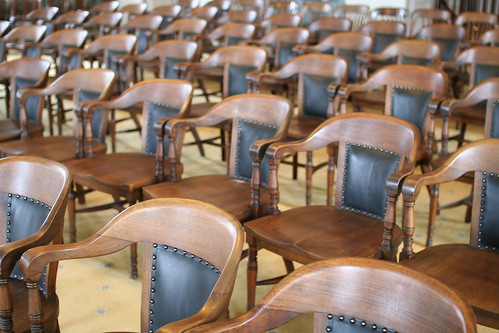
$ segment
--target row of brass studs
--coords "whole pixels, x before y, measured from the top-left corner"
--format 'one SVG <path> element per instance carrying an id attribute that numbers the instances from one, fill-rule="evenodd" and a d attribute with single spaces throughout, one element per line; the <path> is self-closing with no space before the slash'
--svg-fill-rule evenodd
<path id="1" fill-rule="evenodd" d="M 152 308 L 155 302 L 154 297 L 156 290 L 155 288 L 156 278 L 155 274 L 157 266 L 157 254 L 158 249 L 161 249 L 187 257 L 199 263 L 210 267 L 214 272 L 220 276 L 221 272 L 211 263 L 195 255 L 179 249 L 165 245 L 159 245 L 155 242 L 153 245 L 152 265 L 151 284 L 151 290 L 150 288 L 151 295 L 150 302 L 151 306 L 149 310 L 149 325 L 152 325 L 154 322 L 153 318 L 154 312 Z M 150 327 L 148 332 L 153 333 L 151 326 Z"/>
<path id="2" fill-rule="evenodd" d="M 432 92 L 428 90 L 411 87 L 408 86 L 392 85 L 390 92 L 391 96 L 390 95 L 391 105 L 391 110 L 390 108 L 391 115 L 394 115 L 394 105 L 393 101 L 394 95 L 394 90 L 397 89 L 409 91 L 413 91 L 430 94 L 431 96 Z"/>
<path id="3" fill-rule="evenodd" d="M 353 325 L 359 322 L 360 322 L 361 327 L 370 328 L 374 331 L 376 331 L 380 328 L 376 324 L 367 322 L 363 320 L 362 321 L 351 317 L 343 316 L 345 315 L 336 316 L 336 317 L 339 321 L 346 321 Z M 326 328 L 326 332 L 333 332 L 333 320 L 335 317 L 333 314 L 329 313 L 327 316 L 328 319 Z M 386 333 L 389 331 L 386 327 L 382 327 L 384 328 L 381 328 L 381 332 Z"/>
<path id="4" fill-rule="evenodd" d="M 482 240 L 483 224 L 485 208 L 485 194 L 487 179 L 486 180 L 487 175 L 491 180 L 493 177 L 497 177 L 499 181 L 499 174 L 498 174 L 483 172 L 482 186 L 481 189 L 482 191 L 481 196 L 479 221 L 478 234 L 478 240 L 477 244 L 478 248 L 479 248 L 496 251 L 498 249 L 497 248 L 493 246 L 489 246 L 481 244 Z"/>

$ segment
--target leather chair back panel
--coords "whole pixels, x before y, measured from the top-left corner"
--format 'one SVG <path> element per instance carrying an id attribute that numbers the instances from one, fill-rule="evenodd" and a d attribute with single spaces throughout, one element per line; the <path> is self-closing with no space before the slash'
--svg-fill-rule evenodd
<path id="1" fill-rule="evenodd" d="M 238 137 L 236 158 L 235 165 L 235 178 L 251 181 L 252 173 L 252 161 L 249 154 L 249 148 L 255 141 L 274 137 L 278 131 L 277 127 L 248 120 L 240 119 L 238 122 Z M 269 166 L 265 159 L 261 162 L 261 183 L 265 186 L 268 184 Z"/>
<path id="2" fill-rule="evenodd" d="M 171 117 L 175 116 L 179 113 L 180 109 L 178 107 L 167 105 L 162 105 L 154 103 L 150 103 L 148 106 L 147 122 L 145 130 L 146 130 L 146 141 L 145 150 L 146 154 L 151 155 L 156 155 L 157 139 L 154 129 L 154 123 L 158 120 L 165 117 Z M 165 154 L 167 154 L 168 144 L 167 138 L 165 138 L 164 146 L 165 148 Z"/>
<path id="3" fill-rule="evenodd" d="M 167 57 L 165 60 L 164 78 L 171 79 L 177 79 L 177 74 L 174 69 L 174 67 L 177 63 L 189 61 L 189 59 L 175 58 L 171 57 Z"/>
<path id="4" fill-rule="evenodd" d="M 31 86 L 35 85 L 39 80 L 28 79 L 26 78 L 16 77 L 14 82 L 15 86 L 14 93 L 16 97 L 15 99 L 14 112 L 14 119 L 20 120 L 20 108 L 21 108 L 17 94 L 20 88 Z M 32 123 L 38 123 L 38 107 L 40 100 L 40 96 L 32 96 L 27 99 L 26 105 L 26 110 L 28 121 Z"/>
<path id="5" fill-rule="evenodd" d="M 348 83 L 356 83 L 357 81 L 358 68 L 357 59 L 357 55 L 362 52 L 356 50 L 344 49 L 339 49 L 336 55 L 340 56 L 344 58 L 348 61 L 349 64 Z"/>
<path id="6" fill-rule="evenodd" d="M 40 48 L 34 47 L 29 47 L 31 48 L 27 48 L 25 57 L 32 58 L 39 58 L 41 56 L 41 52 Z"/>
<path id="7" fill-rule="evenodd" d="M 27 237 L 37 232 L 44 222 L 51 210 L 51 207 L 40 201 L 35 198 L 31 198 L 20 194 L 15 194 L 9 193 L 7 197 L 6 222 L 7 223 L 6 236 L 6 241 L 7 243 L 16 241 Z M 10 276 L 10 277 L 15 279 L 22 280 L 22 276 L 19 269 L 19 263 L 16 264 Z M 46 282 L 45 281 L 45 274 L 43 274 L 40 283 L 41 292 L 45 293 Z"/>
<path id="8" fill-rule="evenodd" d="M 295 57 L 295 55 L 293 51 L 293 47 L 298 44 L 292 43 L 288 43 L 280 42 L 280 47 L 278 63 L 279 68 L 280 68 L 287 62 Z"/>
<path id="9" fill-rule="evenodd" d="M 250 66 L 233 64 L 229 64 L 228 77 L 228 97 L 239 94 L 247 93 L 248 88 L 247 87 L 246 78 L 246 74 L 257 69 L 255 66 Z"/>
<path id="10" fill-rule="evenodd" d="M 353 143 L 347 143 L 344 169 L 341 208 L 347 210 L 366 215 L 380 220 L 384 219 L 388 197 L 385 190 L 385 186 L 388 176 L 397 170 L 400 159 L 400 155 L 386 150 Z"/>
<path id="11" fill-rule="evenodd" d="M 499 77 L 499 66 L 495 65 L 478 64 L 478 62 L 475 67 L 475 78 L 474 83 L 475 85 L 489 78 L 495 77 Z"/>
<path id="12" fill-rule="evenodd" d="M 390 44 L 401 39 L 398 35 L 391 34 L 387 34 L 377 33 L 373 35 L 374 39 L 374 51 L 372 51 L 376 54 L 378 54 L 381 52 Z"/>
<path id="13" fill-rule="evenodd" d="M 198 312 L 202 307 L 210 295 L 220 275 L 220 271 L 210 263 L 194 255 L 178 249 L 163 245 L 154 244 L 152 262 L 152 271 L 150 287 L 149 326 L 149 330 L 155 331 L 164 325 L 173 322 L 186 318 Z"/>
<path id="14" fill-rule="evenodd" d="M 92 135 L 93 139 L 104 144 L 105 140 L 105 136 L 101 134 L 101 129 L 103 118 L 106 114 L 104 110 L 96 110 L 92 118 L 92 122 L 91 126 L 92 130 Z M 101 93 L 95 91 L 79 89 L 78 94 L 78 102 L 86 101 L 90 101 L 98 99 L 100 97 Z"/>
<path id="15" fill-rule="evenodd" d="M 60 59 L 60 63 L 58 65 L 58 75 L 62 75 L 63 73 L 67 72 L 68 63 L 68 59 L 64 56 L 60 56 L 59 59 Z M 73 56 L 69 61 L 71 65 L 71 69 L 75 69 L 78 68 L 79 61 L 79 57 L 77 56 Z M 63 44 L 60 51 L 64 52 L 64 50 L 71 48 L 76 48 L 79 46 L 75 45 Z"/>
<path id="16" fill-rule="evenodd" d="M 117 65 L 114 61 L 114 57 L 117 55 L 123 55 L 128 53 L 126 51 L 110 50 L 109 49 L 107 56 L 107 68 L 111 70 L 116 71 L 117 69 Z"/>
<path id="17" fill-rule="evenodd" d="M 394 85 L 391 88 L 391 115 L 398 117 L 413 123 L 418 127 L 421 133 L 423 133 L 424 125 L 430 101 L 432 96 L 432 92 L 428 91 Z"/>
<path id="18" fill-rule="evenodd" d="M 374 323 L 368 322 L 361 319 L 349 317 L 350 316 L 328 314 L 327 317 L 326 327 L 325 331 L 328 332 L 356 333 L 379 332 L 396 333 L 395 331 Z"/>
<path id="19" fill-rule="evenodd" d="M 497 209 L 499 206 L 499 174 L 483 172 L 482 185 L 480 201 L 480 217 L 478 229 L 478 240 L 477 245 L 479 248 L 491 250 L 499 252 L 499 217 L 496 213 Z"/>
<path id="20" fill-rule="evenodd" d="M 234 36 L 228 36 L 227 41 L 227 45 L 225 46 L 232 46 L 239 45 L 240 42 L 244 40 L 245 40 L 245 38 Z"/>
<path id="21" fill-rule="evenodd" d="M 443 38 L 432 38 L 432 41 L 437 42 L 441 47 L 441 60 L 444 61 L 452 61 L 454 58 L 456 54 L 457 50 L 459 46 L 459 40 L 457 39 Z"/>
<path id="22" fill-rule="evenodd" d="M 137 39 L 136 52 L 137 54 L 141 54 L 145 52 L 147 50 L 148 46 L 148 38 L 146 34 L 146 32 L 149 30 L 145 29 L 140 29 L 138 35 Z"/>
<path id="23" fill-rule="evenodd" d="M 499 100 L 495 100 L 490 103 L 492 103 L 491 108 L 492 106 L 492 117 L 491 128 L 490 137 L 493 138 L 499 138 Z"/>
<path id="24" fill-rule="evenodd" d="M 327 117 L 327 112 L 329 101 L 327 90 L 329 84 L 339 82 L 338 78 L 315 75 L 304 74 L 303 79 L 303 115 L 316 117 L 326 119 Z"/>

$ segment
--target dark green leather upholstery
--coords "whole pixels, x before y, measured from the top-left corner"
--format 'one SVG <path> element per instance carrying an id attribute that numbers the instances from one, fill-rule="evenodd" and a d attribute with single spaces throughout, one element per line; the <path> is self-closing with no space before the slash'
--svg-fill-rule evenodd
<path id="1" fill-rule="evenodd" d="M 246 74 L 257 69 L 255 66 L 249 66 L 233 64 L 229 64 L 229 75 L 228 80 L 229 84 L 228 91 L 228 96 L 231 96 L 239 94 L 247 93 L 247 87 L 246 78 Z"/>
<path id="2" fill-rule="evenodd" d="M 480 201 L 480 213 L 478 233 L 478 247 L 481 248 L 499 252 L 499 217 L 497 213 L 497 207 L 499 207 L 499 174 L 483 172 L 483 180 Z"/>
<path id="3" fill-rule="evenodd" d="M 235 178 L 250 181 L 252 176 L 252 161 L 249 154 L 249 149 L 252 143 L 258 140 L 271 138 L 275 136 L 278 131 L 278 127 L 252 121 L 242 119 L 239 123 L 237 148 L 235 166 Z M 265 159 L 261 164 L 261 183 L 265 186 L 268 182 L 269 166 Z"/>
<path id="4" fill-rule="evenodd" d="M 499 100 L 494 100 L 492 103 L 492 120 L 490 136 L 492 138 L 499 138 Z"/>
<path id="5" fill-rule="evenodd" d="M 388 176 L 397 170 L 400 159 L 400 155 L 395 153 L 373 147 L 352 143 L 347 143 L 347 148 L 345 160 L 345 168 L 343 181 L 341 209 L 351 211 L 373 217 L 380 220 L 384 219 L 387 201 L 387 197 L 385 186 Z"/>
<path id="6" fill-rule="evenodd" d="M 441 60 L 444 61 L 452 61 L 454 58 L 456 54 L 457 50 L 459 46 L 459 40 L 457 39 L 443 38 L 432 38 L 432 41 L 437 42 L 441 47 Z"/>
<path id="7" fill-rule="evenodd" d="M 495 77 L 499 77 L 499 66 L 495 65 L 476 64 L 475 71 L 475 81 L 474 83 L 475 85 L 489 78 Z"/>
<path id="8" fill-rule="evenodd" d="M 339 49 L 337 54 L 335 54 L 344 58 L 348 61 L 349 65 L 348 82 L 349 83 L 356 83 L 357 81 L 358 66 L 356 57 L 361 52 L 356 50 L 344 49 Z"/>
<path id="9" fill-rule="evenodd" d="M 285 43 L 281 42 L 280 45 L 280 51 L 279 55 L 278 64 L 279 68 L 280 68 L 287 62 L 295 57 L 295 55 L 292 50 L 293 48 L 296 44 L 294 43 Z"/>
<path id="10" fill-rule="evenodd" d="M 305 74 L 303 85 L 304 89 L 303 94 L 303 115 L 327 119 L 327 112 L 329 101 L 327 90 L 329 83 L 338 83 L 338 78 L 334 77 L 326 77 L 322 76 Z"/>
<path id="11" fill-rule="evenodd" d="M 16 96 L 15 100 L 14 109 L 14 119 L 19 120 L 20 118 L 20 99 L 16 97 L 18 92 L 20 88 L 31 86 L 35 85 L 38 81 L 38 80 L 16 77 L 15 80 L 15 87 L 14 96 Z M 40 100 L 41 96 L 32 96 L 27 99 L 26 105 L 26 110 L 28 121 L 32 123 L 37 123 L 38 121 L 37 117 L 38 111 L 38 104 Z"/>
<path id="12" fill-rule="evenodd" d="M 101 137 L 100 132 L 101 125 L 105 112 L 102 110 L 96 110 L 92 118 L 92 122 L 91 126 L 92 130 L 92 135 L 93 139 L 99 142 L 104 143 L 105 141 L 105 137 Z M 78 91 L 78 102 L 85 101 L 90 101 L 98 99 L 101 94 L 99 92 L 88 90 L 84 90 L 82 89 Z"/>
<path id="13" fill-rule="evenodd" d="M 402 59 L 402 64 L 408 64 L 424 66 L 429 66 L 432 62 L 432 60 L 418 57 L 403 56 Z"/>
<path id="14" fill-rule="evenodd" d="M 400 38 L 398 35 L 390 34 L 375 33 L 373 37 L 374 37 L 374 54 L 378 54 L 384 50 L 388 45 L 396 41 L 400 40 Z"/>
<path id="15" fill-rule="evenodd" d="M 171 79 L 177 79 L 177 75 L 174 69 L 174 66 L 178 63 L 188 61 L 188 59 L 174 58 L 170 58 L 170 57 L 165 59 L 165 61 L 164 78 Z"/>
<path id="16" fill-rule="evenodd" d="M 154 131 L 154 123 L 158 120 L 165 117 L 171 117 L 175 116 L 179 113 L 180 109 L 178 107 L 167 105 L 162 105 L 154 103 L 150 103 L 148 109 L 148 121 L 146 127 L 146 144 L 145 149 L 147 154 L 152 155 L 156 155 L 157 139 L 156 135 Z M 164 146 L 166 151 L 168 147 L 167 138 L 165 138 L 165 144 Z"/>
<path id="17" fill-rule="evenodd" d="M 408 87 L 394 86 L 392 88 L 392 96 L 391 115 L 404 119 L 416 125 L 423 134 L 424 124 L 426 117 L 429 103 L 431 99 L 432 92 L 412 88 Z"/>
<path id="18" fill-rule="evenodd" d="M 108 69 L 115 71 L 117 70 L 117 65 L 114 61 L 114 57 L 118 55 L 123 55 L 128 53 L 125 51 L 108 50 L 108 57 L 107 61 Z"/>
<path id="19" fill-rule="evenodd" d="M 152 273 L 150 287 L 149 328 L 150 332 L 154 332 L 162 326 L 166 324 L 186 318 L 198 312 L 206 302 L 220 276 L 220 271 L 210 263 L 205 260 L 194 255 L 178 249 L 163 245 L 153 244 Z"/>

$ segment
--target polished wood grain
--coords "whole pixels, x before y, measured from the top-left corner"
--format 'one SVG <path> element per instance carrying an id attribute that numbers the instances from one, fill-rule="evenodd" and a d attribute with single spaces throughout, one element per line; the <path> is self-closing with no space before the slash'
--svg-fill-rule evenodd
<path id="1" fill-rule="evenodd" d="M 263 298 L 261 302 L 250 311 L 238 317 L 197 327 L 187 332 L 262 332 L 276 328 L 304 313 L 314 312 L 314 332 L 335 331 L 335 325 L 327 326 L 327 318 L 334 316 L 347 316 L 353 318 L 354 322 L 362 321 L 371 323 L 400 332 L 476 332 L 476 322 L 472 310 L 461 295 L 438 281 L 426 275 L 392 263 L 372 259 L 347 257 L 331 259 L 313 263 L 300 268 L 286 277 Z M 361 330 L 372 330 L 366 324 Z M 427 299 L 432 299 L 431 306 Z"/>
<path id="2" fill-rule="evenodd" d="M 417 253 L 413 249 L 414 221 L 414 206 L 422 187 L 430 185 L 443 183 L 457 179 L 469 171 L 475 171 L 475 184 L 474 197 L 481 197 L 483 173 L 499 173 L 497 158 L 499 151 L 499 139 L 483 139 L 465 145 L 448 158 L 442 166 L 428 174 L 410 176 L 404 182 L 402 191 L 404 199 L 404 218 L 403 222 L 404 240 L 404 246 L 400 254 L 401 264 L 426 273 L 436 278 L 452 287 L 462 294 L 473 307 L 478 323 L 498 329 L 499 325 L 499 307 L 497 302 L 499 295 L 499 285 L 496 280 L 499 273 L 499 254 L 493 249 L 487 249 L 480 245 L 480 226 L 481 204 L 479 199 L 474 201 L 472 211 L 472 221 L 469 245 L 457 244 L 445 244 L 427 248 Z"/>
<path id="3" fill-rule="evenodd" d="M 2 179 L 0 183 L 0 191 L 4 197 L 9 193 L 22 195 L 39 200 L 52 208 L 40 229 L 30 236 L 13 242 L 5 242 L 6 236 L 5 230 L 9 227 L 6 219 L 2 219 L 3 229 L 2 243 L 0 249 L 0 329 L 4 332 L 24 332 L 29 330 L 30 326 L 28 316 L 27 289 L 24 283 L 18 277 L 11 276 L 14 266 L 25 251 L 31 248 L 51 243 L 58 244 L 62 243 L 62 230 L 71 177 L 68 169 L 59 163 L 52 161 L 35 157 L 9 157 L 0 160 L 0 172 Z M 36 291 L 39 295 L 41 301 L 46 309 L 46 315 L 45 319 L 48 331 L 55 331 L 57 327 L 58 301 L 55 291 L 55 279 L 57 271 L 57 263 L 48 266 L 46 278 L 46 295 L 42 296 L 40 291 Z M 17 220 L 16 223 L 32 223 L 32 220 Z M 1 211 L 6 215 L 6 208 L 2 206 Z"/>
<path id="4" fill-rule="evenodd" d="M 114 218 L 99 231 L 88 239 L 79 243 L 39 247 L 25 253 L 22 259 L 21 270 L 30 289 L 30 314 L 32 332 L 42 332 L 44 328 L 45 308 L 38 297 L 37 282 L 46 263 L 64 260 L 101 256 L 115 252 L 137 242 L 143 242 L 145 246 L 150 246 L 154 243 L 163 244 L 177 248 L 197 256 L 211 263 L 220 270 L 221 274 L 209 298 L 199 312 L 185 320 L 181 320 L 163 327 L 168 331 L 180 332 L 186 329 L 217 320 L 225 315 L 233 287 L 243 243 L 243 233 L 240 223 L 232 216 L 213 206 L 199 201 L 169 198 L 144 201 L 130 207 Z M 141 322 L 142 332 L 148 332 L 149 322 L 150 288 L 152 251 L 144 251 L 144 265 Z M 205 239 L 210 239 L 210 246 L 205 246 Z"/>

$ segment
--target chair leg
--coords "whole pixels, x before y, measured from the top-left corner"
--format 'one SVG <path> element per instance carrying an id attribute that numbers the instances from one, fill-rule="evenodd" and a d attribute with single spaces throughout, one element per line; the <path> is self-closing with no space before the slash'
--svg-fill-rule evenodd
<path id="1" fill-rule="evenodd" d="M 247 309 L 249 310 L 254 307 L 255 303 L 256 292 L 257 270 L 257 246 L 254 237 L 247 235 L 247 242 L 249 246 L 248 254 L 247 275 Z"/>
<path id="2" fill-rule="evenodd" d="M 204 157 L 205 157 L 205 153 L 204 148 L 199 135 L 196 129 L 196 128 L 193 127 L 189 128 L 189 129 L 194 138 L 195 142 L 197 145 L 201 156 Z"/>
<path id="3" fill-rule="evenodd" d="M 433 236 L 435 225 L 438 206 L 439 189 L 439 185 L 433 185 L 429 187 L 430 197 L 429 218 L 427 230 L 427 237 L 425 246 L 428 247 L 432 246 Z"/>
<path id="4" fill-rule="evenodd" d="M 294 271 L 295 270 L 294 266 L 293 261 L 292 261 L 288 259 L 283 257 L 283 260 L 286 268 L 287 274 L 288 274 Z"/>
<path id="5" fill-rule="evenodd" d="M 57 97 L 57 121 L 58 131 L 58 135 L 62 135 L 62 125 L 65 121 L 65 116 L 64 112 L 65 112 L 62 100 L 62 99 L 63 98 Z"/>
<path id="6" fill-rule="evenodd" d="M 130 252 L 131 272 L 131 277 L 132 279 L 136 279 L 138 278 L 137 261 L 137 243 L 134 243 L 130 245 Z"/>
<path id="7" fill-rule="evenodd" d="M 75 243 L 76 241 L 76 233 L 75 214 L 76 214 L 75 207 L 75 197 L 78 195 L 75 193 L 76 189 L 76 185 L 73 183 L 70 190 L 67 209 L 68 209 L 69 227 L 70 242 Z"/>

